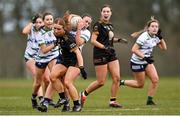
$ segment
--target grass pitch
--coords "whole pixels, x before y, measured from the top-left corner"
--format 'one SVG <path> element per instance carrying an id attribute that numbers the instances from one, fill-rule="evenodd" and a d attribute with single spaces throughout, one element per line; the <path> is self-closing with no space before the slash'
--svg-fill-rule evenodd
<path id="1" fill-rule="evenodd" d="M 32 80 L 20 79 L 0 79 L 0 115 L 180 115 L 180 77 L 161 77 L 158 90 L 156 96 L 155 94 L 154 101 L 158 104 L 155 106 L 146 106 L 147 91 L 148 89 L 149 82 L 148 78 L 143 89 L 136 89 L 122 86 L 119 91 L 117 101 L 123 105 L 123 109 L 116 109 L 108 107 L 108 103 L 110 96 L 110 91 L 111 79 L 108 79 L 105 85 L 101 88 L 95 91 L 91 94 L 88 97 L 84 107 L 81 112 L 61 112 L 61 108 L 57 109 L 50 107 L 46 113 L 42 113 L 31 107 L 31 101 L 30 101 L 32 89 Z M 88 78 L 86 81 L 80 78 L 76 80 L 76 85 L 79 91 L 83 90 L 96 78 Z M 54 101 L 57 101 L 58 98 L 57 93 L 54 97 Z M 127 79 L 133 79 L 131 78 L 124 78 Z M 72 107 L 72 100 L 71 105 Z"/>

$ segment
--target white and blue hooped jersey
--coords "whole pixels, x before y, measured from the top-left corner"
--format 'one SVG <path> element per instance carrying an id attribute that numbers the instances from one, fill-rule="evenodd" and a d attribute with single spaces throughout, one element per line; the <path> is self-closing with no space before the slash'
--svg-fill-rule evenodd
<path id="1" fill-rule="evenodd" d="M 137 38 L 136 43 L 137 44 L 140 46 L 140 51 L 146 56 L 144 57 L 148 57 L 152 56 L 153 49 L 160 41 L 161 40 L 157 37 L 156 36 L 152 37 L 149 35 L 147 31 L 143 33 Z M 137 64 L 147 64 L 147 62 L 142 60 L 142 58 L 141 58 L 135 54 L 133 53 L 130 61 Z"/>
<path id="2" fill-rule="evenodd" d="M 38 44 L 36 38 L 39 32 L 40 31 L 36 31 L 34 25 L 31 29 L 30 34 L 28 34 L 27 43 L 27 45 L 25 51 L 24 57 L 27 59 L 34 59 L 38 56 L 37 55 L 39 49 Z"/>
<path id="3" fill-rule="evenodd" d="M 41 29 L 40 33 L 38 34 L 37 41 L 40 48 L 40 45 L 45 44 L 48 46 L 48 45 L 53 44 L 56 39 L 56 38 L 53 33 L 53 30 L 47 30 Z M 44 55 L 40 49 L 39 48 L 38 54 L 35 60 L 37 61 L 35 62 L 47 63 L 54 59 L 55 58 L 59 55 L 58 46 L 56 46 L 56 47 L 52 49 L 48 52 L 45 54 Z"/>
<path id="4" fill-rule="evenodd" d="M 86 42 L 90 40 L 91 33 L 90 32 L 88 29 L 83 29 L 85 30 L 81 30 L 81 35 L 79 36 L 85 40 L 85 42 Z M 76 34 L 76 31 L 70 31 L 70 32 L 75 38 Z M 82 52 L 82 49 L 84 45 L 84 44 L 80 46 L 79 47 Z"/>

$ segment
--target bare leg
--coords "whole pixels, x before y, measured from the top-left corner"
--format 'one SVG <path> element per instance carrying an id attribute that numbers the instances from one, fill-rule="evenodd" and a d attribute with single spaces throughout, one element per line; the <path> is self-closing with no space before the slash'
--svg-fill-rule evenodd
<path id="1" fill-rule="evenodd" d="M 85 90 L 88 94 L 99 88 L 104 85 L 104 84 L 106 80 L 107 73 L 108 69 L 107 71 L 107 65 L 97 65 L 99 66 L 95 66 L 96 76 L 97 80 L 91 83 Z"/>

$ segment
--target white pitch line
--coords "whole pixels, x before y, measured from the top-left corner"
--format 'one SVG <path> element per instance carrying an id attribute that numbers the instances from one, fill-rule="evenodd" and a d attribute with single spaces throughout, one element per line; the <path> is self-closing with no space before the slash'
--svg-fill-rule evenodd
<path id="1" fill-rule="evenodd" d="M 136 111 L 145 110 L 149 110 L 149 108 L 135 108 L 131 109 L 127 108 L 126 110 L 126 108 L 118 109 L 119 108 L 115 109 L 116 108 L 112 109 L 100 109 L 90 110 L 86 109 L 88 110 L 84 109 L 86 110 L 83 109 L 83 111 L 92 112 L 92 111 L 99 112 L 106 112 L 117 111 L 121 110 L 124 111 L 122 110 L 127 111 Z M 150 110 L 159 110 L 159 108 L 153 108 Z"/>
<path id="2" fill-rule="evenodd" d="M 11 97 L 7 96 L 9 97 L 0 97 L 0 100 L 11 100 L 22 99 L 22 97 Z"/>

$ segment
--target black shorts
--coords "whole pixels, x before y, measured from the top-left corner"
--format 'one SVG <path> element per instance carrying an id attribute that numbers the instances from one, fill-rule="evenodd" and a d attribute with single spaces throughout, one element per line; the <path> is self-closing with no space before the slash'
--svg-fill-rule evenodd
<path id="1" fill-rule="evenodd" d="M 148 64 L 138 64 L 131 62 L 130 61 L 131 70 L 134 72 L 141 72 L 145 71 L 145 67 L 146 68 Z"/>
<path id="2" fill-rule="evenodd" d="M 37 62 L 36 61 L 35 66 L 41 69 L 45 69 L 47 66 L 49 62 L 45 63 Z"/>
<path id="3" fill-rule="evenodd" d="M 93 61 L 94 65 L 103 65 L 115 60 L 117 60 L 117 58 L 115 52 L 116 51 L 114 51 L 110 53 L 99 51 L 94 51 Z"/>
<path id="4" fill-rule="evenodd" d="M 43 63 L 41 62 L 35 62 L 35 66 L 41 69 L 45 69 L 49 63 L 50 62 L 55 59 L 58 59 L 58 57 L 55 58 L 48 62 Z"/>
<path id="5" fill-rule="evenodd" d="M 77 64 L 77 59 L 74 57 L 68 58 L 64 58 L 61 56 L 59 57 L 58 58 L 58 59 L 56 63 L 57 64 L 61 64 L 68 68 L 70 66 L 76 66 Z"/>

